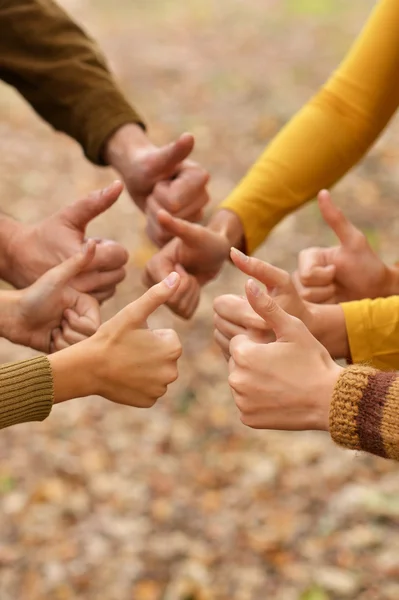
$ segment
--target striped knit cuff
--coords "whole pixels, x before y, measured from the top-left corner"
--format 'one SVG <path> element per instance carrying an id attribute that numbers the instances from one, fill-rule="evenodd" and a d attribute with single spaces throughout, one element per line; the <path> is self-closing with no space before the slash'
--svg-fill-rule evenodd
<path id="1" fill-rule="evenodd" d="M 343 447 L 369 452 L 381 457 L 399 460 L 399 378 L 395 373 L 382 372 L 367 366 L 354 365 L 345 369 L 340 376 L 335 387 L 330 408 L 330 434 L 335 442 Z"/>
<path id="2" fill-rule="evenodd" d="M 0 366 L 0 429 L 20 423 L 32 421 L 43 421 L 50 413 L 53 402 L 53 383 L 52 372 L 49 360 L 44 355 L 29 360 L 6 364 Z"/>

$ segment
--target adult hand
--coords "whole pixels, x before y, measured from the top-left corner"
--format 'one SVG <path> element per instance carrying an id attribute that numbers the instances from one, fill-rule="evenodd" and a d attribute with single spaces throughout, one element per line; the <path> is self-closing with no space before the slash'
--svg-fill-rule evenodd
<path id="1" fill-rule="evenodd" d="M 194 312 L 199 302 L 200 287 L 214 278 L 218 273 L 229 254 L 230 245 L 229 241 L 225 236 L 200 225 L 191 223 L 174 217 L 162 209 L 157 216 L 162 226 L 175 238 L 147 262 L 144 274 L 144 282 L 148 287 L 162 280 L 170 270 L 176 269 L 181 274 L 182 282 L 176 294 L 167 303 L 173 312 L 184 318 L 190 318 Z"/>
<path id="2" fill-rule="evenodd" d="M 12 224 L 13 230 L 9 238 L 6 250 L 7 262 L 4 278 L 17 288 L 26 287 L 35 281 L 45 272 L 56 265 L 79 252 L 86 240 L 85 233 L 87 225 L 97 216 L 104 212 L 116 202 L 123 188 L 121 182 L 114 182 L 108 188 L 94 192 L 59 211 L 35 225 Z M 92 294 L 101 302 L 114 294 L 116 285 L 126 277 L 124 267 L 129 255 L 123 246 L 110 240 L 98 240 L 95 256 L 88 269 L 76 277 L 70 284 L 78 290 Z"/>
<path id="3" fill-rule="evenodd" d="M 307 249 L 300 252 L 298 260 L 298 269 L 295 279 L 298 290 L 303 298 L 313 303 L 334 303 L 360 299 L 381 297 L 396 294 L 399 288 L 397 270 L 386 266 L 370 246 L 364 234 L 352 224 L 334 204 L 328 191 L 324 190 L 318 194 L 319 207 L 324 220 L 336 234 L 340 242 L 338 246 L 327 248 L 316 247 Z"/>
<path id="4" fill-rule="evenodd" d="M 328 352 L 311 334 L 303 323 L 298 319 L 289 315 L 251 279 L 246 286 L 247 299 L 254 310 L 274 332 L 276 341 L 268 344 L 261 344 L 254 342 L 245 334 L 233 338 L 230 344 L 229 376 L 228 381 L 241 416 L 241 421 L 248 426 L 260 429 L 299 430 L 329 430 L 329 408 L 334 387 L 342 369 L 332 360 Z"/>
<path id="5" fill-rule="evenodd" d="M 214 302 L 215 315 L 214 319 L 215 329 L 215 339 L 221 348 L 225 357 L 229 358 L 229 343 L 234 336 L 245 333 L 254 341 L 262 343 L 268 343 L 274 339 L 273 333 L 263 319 L 253 311 L 246 298 L 229 294 L 217 297 Z M 266 286 L 270 294 L 281 307 L 290 314 L 299 317 L 311 330 L 314 326 L 314 316 L 310 304 L 301 299 L 295 287 L 289 274 L 285 271 L 253 257 L 249 257 L 236 249 L 231 249 L 231 258 L 234 264 L 244 273 L 255 278 Z"/>
<path id="6" fill-rule="evenodd" d="M 187 159 L 194 147 L 194 137 L 187 133 L 183 134 L 175 141 L 160 147 L 153 145 L 140 127 L 134 124 L 122 126 L 107 142 L 104 155 L 107 162 L 116 168 L 123 178 L 127 189 L 135 203 L 147 215 L 147 232 L 151 240 L 158 246 L 162 246 L 171 239 L 171 234 L 157 219 L 158 211 L 163 208 L 176 217 L 195 222 L 201 220 L 204 206 L 210 201 L 206 187 L 210 175 L 197 163 Z"/>
<path id="7" fill-rule="evenodd" d="M 85 339 L 95 333 L 100 325 L 100 312 L 98 302 L 91 296 L 77 291 L 68 284 L 91 263 L 96 251 L 96 244 L 92 239 L 82 251 L 48 271 L 31 286 L 18 292 L 4 292 L 7 294 L 18 295 L 18 300 L 14 305 L 14 319 L 9 319 L 9 326 L 13 332 L 8 337 L 13 341 L 47 353 L 62 349 Z M 62 318 L 69 316 L 69 320 Z"/>
<path id="8" fill-rule="evenodd" d="M 50 356 L 50 362 L 53 370 L 55 402 L 60 402 L 71 398 L 96 394 L 104 397 L 116 403 L 139 407 L 151 407 L 167 390 L 167 386 L 178 377 L 177 362 L 182 350 L 179 339 L 175 331 L 169 329 L 152 330 L 147 327 L 147 319 L 158 307 L 165 303 L 178 288 L 180 279 L 178 273 L 171 273 L 165 280 L 149 290 L 140 298 L 126 307 L 110 320 L 102 325 L 92 337 L 70 348 Z"/>

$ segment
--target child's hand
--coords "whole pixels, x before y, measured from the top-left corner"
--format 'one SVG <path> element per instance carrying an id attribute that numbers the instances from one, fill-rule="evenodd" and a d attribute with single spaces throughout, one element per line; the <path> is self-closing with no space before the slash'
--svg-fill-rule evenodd
<path id="1" fill-rule="evenodd" d="M 69 282 L 86 268 L 93 259 L 96 249 L 96 244 L 93 240 L 88 242 L 86 246 L 82 252 L 73 256 L 50 270 L 42 276 L 31 286 L 18 292 L 19 298 L 14 313 L 16 318 L 10 340 L 47 353 L 59 350 L 82 340 L 96 332 L 100 324 L 100 315 L 98 302 L 90 295 L 79 292 L 74 288 L 69 286 Z"/>
<path id="2" fill-rule="evenodd" d="M 170 232 L 175 237 L 147 263 L 144 275 L 144 283 L 149 287 L 163 280 L 169 272 L 175 270 L 181 275 L 181 283 L 176 293 L 167 303 L 171 310 L 180 316 L 187 319 L 191 317 L 198 305 L 200 293 L 200 287 L 215 278 L 229 254 L 230 244 L 226 237 L 208 228 L 173 217 L 165 211 L 161 210 L 158 214 L 158 218 L 164 229 Z"/>
<path id="3" fill-rule="evenodd" d="M 354 226 L 334 204 L 328 191 L 324 190 L 318 194 L 319 207 L 324 220 L 339 238 L 340 245 L 328 248 L 311 248 L 304 250 L 299 254 L 298 265 L 298 270 L 295 276 L 297 288 L 303 298 L 313 303 L 334 303 L 367 298 L 383 297 L 397 293 L 399 288 L 397 281 L 399 277 L 396 269 L 387 267 L 370 246 L 364 234 Z"/>

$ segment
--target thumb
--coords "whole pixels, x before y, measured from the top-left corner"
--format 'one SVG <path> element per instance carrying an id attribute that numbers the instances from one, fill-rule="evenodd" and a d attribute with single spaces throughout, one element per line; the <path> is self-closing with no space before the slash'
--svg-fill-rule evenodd
<path id="1" fill-rule="evenodd" d="M 173 295 L 176 291 L 180 283 L 180 276 L 177 272 L 172 272 L 161 282 L 153 286 L 139 298 L 133 302 L 120 312 L 119 316 L 126 321 L 127 326 L 129 321 L 131 325 L 139 326 L 144 323 L 153 312 L 162 305 L 166 303 Z"/>
<path id="2" fill-rule="evenodd" d="M 297 337 L 298 329 L 298 325 L 303 325 L 299 320 L 285 312 L 265 291 L 261 290 L 254 280 L 250 279 L 246 284 L 246 293 L 248 301 L 253 309 L 266 323 L 274 332 L 276 337 L 276 341 L 290 341 Z"/>
<path id="3" fill-rule="evenodd" d="M 353 241 L 354 237 L 358 236 L 360 232 L 345 216 L 341 210 L 333 203 L 330 193 L 326 190 L 321 190 L 318 195 L 318 202 L 320 211 L 323 218 L 327 225 L 334 231 L 342 245 L 350 245 Z"/>
<path id="4" fill-rule="evenodd" d="M 55 287 L 62 287 L 68 284 L 73 278 L 79 274 L 90 264 L 94 257 L 96 250 L 96 244 L 95 240 L 91 239 L 85 245 L 82 251 L 72 256 L 47 272 L 41 277 L 43 283 L 45 281 Z"/>
<path id="5" fill-rule="evenodd" d="M 180 238 L 187 246 L 199 246 L 203 241 L 203 234 L 204 228 L 200 225 L 175 217 L 163 209 L 160 209 L 157 214 L 157 218 L 160 225 L 171 235 Z"/>
<path id="6" fill-rule="evenodd" d="M 61 212 L 64 218 L 75 228 L 84 231 L 89 222 L 99 215 L 103 213 L 113 205 L 119 197 L 123 189 L 123 185 L 120 181 L 116 180 L 111 185 L 106 188 L 92 192 L 86 197 L 75 202 L 71 205 L 64 208 Z"/>
<path id="7" fill-rule="evenodd" d="M 154 154 L 152 161 L 153 177 L 168 177 L 174 174 L 179 164 L 189 156 L 193 149 L 194 145 L 194 137 L 188 133 L 183 133 L 177 140 L 157 149 Z"/>
<path id="8" fill-rule="evenodd" d="M 290 283 L 290 275 L 285 271 L 258 259 L 251 257 L 249 257 L 235 248 L 231 248 L 231 258 L 236 267 L 240 269 L 245 274 L 256 279 L 265 285 L 270 288 L 280 287 L 280 288 L 284 287 Z"/>

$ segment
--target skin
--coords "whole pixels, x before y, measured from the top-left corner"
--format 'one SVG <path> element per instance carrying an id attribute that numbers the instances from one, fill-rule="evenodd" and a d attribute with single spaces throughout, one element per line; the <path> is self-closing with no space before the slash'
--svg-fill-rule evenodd
<path id="1" fill-rule="evenodd" d="M 42 352 L 49 353 L 83 340 L 95 333 L 100 325 L 100 314 L 98 302 L 90 295 L 81 293 L 68 284 L 93 261 L 96 250 L 96 243 L 91 240 L 83 251 L 65 261 L 47 272 L 32 285 L 22 290 L 4 291 L 0 293 L 0 335 L 15 343 L 25 345 Z"/>
<path id="2" fill-rule="evenodd" d="M 233 213 L 222 211 L 229 215 L 227 220 L 219 215 L 206 227 L 175 218 L 165 211 L 161 210 L 158 214 L 158 221 L 174 238 L 147 263 L 143 278 L 143 283 L 149 287 L 162 280 L 171 269 L 177 269 L 182 277 L 182 283 L 177 294 L 167 303 L 170 309 L 180 316 L 187 319 L 191 317 L 197 308 L 200 297 L 201 287 L 216 277 L 229 255 L 232 239 L 239 241 L 242 236 L 242 229 L 236 229 L 236 220 L 229 218 Z"/>
<path id="3" fill-rule="evenodd" d="M 267 344 L 254 342 L 245 334 L 234 337 L 230 343 L 229 384 L 242 421 L 247 426 L 258 429 L 298 430 L 329 430 L 329 410 L 334 387 L 343 369 L 334 362 L 327 351 L 311 334 L 302 321 L 289 315 L 251 279 L 246 286 L 246 294 L 249 303 L 257 315 L 263 319 L 274 333 L 275 341 Z"/>
<path id="4" fill-rule="evenodd" d="M 147 215 L 147 232 L 151 240 L 160 247 L 170 240 L 170 232 L 159 223 L 157 215 L 161 208 L 176 217 L 195 222 L 201 220 L 204 208 L 209 201 L 209 197 L 206 187 L 210 175 L 199 165 L 188 158 L 194 147 L 194 137 L 186 132 L 174 142 L 160 147 L 154 145 L 141 127 L 135 124 L 127 124 L 118 129 L 107 141 L 104 150 L 105 161 L 116 169 L 121 176 L 131 197 L 136 204 Z"/>
<path id="5" fill-rule="evenodd" d="M 93 336 L 82 342 L 49 356 L 54 382 L 54 402 L 59 403 L 73 398 L 91 395 L 98 395 L 116 403 L 143 408 L 151 407 L 167 390 L 168 385 L 178 378 L 177 362 L 182 351 L 179 339 L 175 331 L 169 329 L 159 330 L 148 329 L 147 318 L 174 293 L 179 286 L 180 278 L 177 273 L 171 273 L 164 281 L 150 289 L 140 298 L 126 307 L 111 319 L 102 325 Z"/>
<path id="6" fill-rule="evenodd" d="M 320 305 L 312 304 L 303 300 L 297 291 L 290 275 L 283 270 L 257 259 L 245 255 L 236 249 L 232 249 L 231 258 L 234 264 L 244 273 L 264 284 L 276 303 L 288 313 L 300 319 L 315 337 L 319 340 L 332 356 L 339 358 L 349 356 L 349 347 L 343 310 L 340 305 Z M 215 299 L 214 304 L 215 315 L 214 319 L 215 327 L 215 338 L 227 359 L 229 355 L 229 348 L 230 340 L 235 336 L 243 333 L 249 336 L 254 342 L 267 343 L 273 340 L 273 334 L 265 321 L 260 318 L 252 309 L 246 298 L 233 295 L 224 295 Z"/>
<path id="7" fill-rule="evenodd" d="M 324 220 L 338 237 L 339 245 L 328 248 L 315 247 L 304 250 L 299 254 L 298 263 L 298 268 L 295 278 L 297 288 L 303 298 L 313 303 L 333 303 L 370 298 L 383 297 L 399 294 L 399 270 L 395 267 L 387 267 L 370 246 L 364 234 L 352 224 L 334 204 L 328 191 L 324 190 L 318 194 L 318 200 L 320 211 Z"/>
<path id="8" fill-rule="evenodd" d="M 116 181 L 107 188 L 94 192 L 66 207 L 38 223 L 33 225 L 18 223 L 4 216 L 0 217 L 0 276 L 17 288 L 22 288 L 32 284 L 47 271 L 61 262 L 80 252 L 86 242 L 86 228 L 93 219 L 107 210 L 116 202 L 123 188 L 122 182 Z M 95 257 L 86 270 L 75 278 L 70 284 L 79 291 L 93 294 L 99 301 L 103 301 L 114 294 L 116 286 L 125 276 L 125 265 L 128 259 L 128 252 L 119 244 L 110 240 L 97 240 Z"/>

